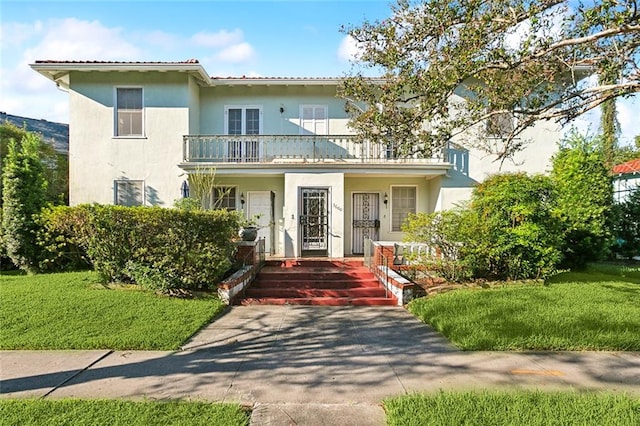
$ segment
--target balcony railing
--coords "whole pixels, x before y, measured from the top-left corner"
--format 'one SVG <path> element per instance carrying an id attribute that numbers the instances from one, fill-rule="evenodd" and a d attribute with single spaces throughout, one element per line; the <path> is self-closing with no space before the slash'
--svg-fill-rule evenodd
<path id="1" fill-rule="evenodd" d="M 352 136 L 343 135 L 188 135 L 184 137 L 183 153 L 185 162 L 234 163 L 267 163 L 271 164 L 286 163 L 324 162 L 369 163 L 421 163 L 434 164 L 448 162 L 448 149 L 442 148 L 428 152 L 417 147 L 409 153 L 399 153 L 392 144 L 373 142 L 356 142 Z"/>

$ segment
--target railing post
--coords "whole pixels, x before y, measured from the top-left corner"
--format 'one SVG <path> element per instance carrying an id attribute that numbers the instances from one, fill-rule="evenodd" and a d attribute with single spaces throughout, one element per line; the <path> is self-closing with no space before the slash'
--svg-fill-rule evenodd
<path id="1" fill-rule="evenodd" d="M 313 162 L 317 161 L 316 160 L 316 141 L 315 136 L 312 140 L 313 148 Z"/>
<path id="2" fill-rule="evenodd" d="M 388 298 L 388 288 L 390 284 L 389 283 L 389 273 L 388 257 L 384 256 L 383 259 L 385 266 L 385 298 Z"/>
<path id="3" fill-rule="evenodd" d="M 188 161 L 187 152 L 188 136 L 183 136 L 183 161 L 186 162 Z"/>

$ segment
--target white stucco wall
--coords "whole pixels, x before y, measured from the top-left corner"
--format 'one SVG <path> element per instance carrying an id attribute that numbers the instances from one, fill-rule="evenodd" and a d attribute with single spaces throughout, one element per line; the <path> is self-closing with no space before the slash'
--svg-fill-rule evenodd
<path id="1" fill-rule="evenodd" d="M 182 159 L 182 136 L 189 132 L 189 88 L 185 74 L 138 73 L 72 73 L 70 93 L 70 205 L 93 202 L 109 204 L 114 203 L 114 180 L 143 180 L 145 184 L 145 205 L 171 206 L 180 195 L 180 184 L 184 178 L 183 172 L 178 166 Z M 114 93 L 117 86 L 143 87 L 145 137 L 114 137 Z"/>
<path id="2" fill-rule="evenodd" d="M 284 173 L 284 192 L 285 196 L 283 208 L 283 219 L 281 223 L 282 243 L 282 252 L 287 257 L 299 257 L 301 252 L 299 229 L 299 206 L 298 197 L 300 188 L 327 188 L 329 192 L 329 226 L 328 257 L 344 257 L 344 241 L 345 237 L 344 223 L 345 219 L 344 214 L 344 173 L 318 173 Z"/>
<path id="3" fill-rule="evenodd" d="M 355 177 L 345 176 L 344 202 L 345 208 L 344 212 L 345 224 L 344 253 L 352 254 L 352 235 L 353 205 L 353 194 L 360 192 L 379 193 L 379 216 L 380 224 L 378 240 L 385 241 L 398 241 L 402 239 L 403 232 L 391 232 L 391 212 L 393 207 L 391 191 L 393 186 L 416 186 L 416 206 L 418 212 L 433 212 L 435 207 L 432 192 L 439 189 L 431 187 L 430 181 L 424 177 L 396 176 Z M 388 198 L 388 203 L 384 204 L 384 193 Z"/>
<path id="4" fill-rule="evenodd" d="M 476 181 L 480 182 L 490 175 L 501 172 L 510 172 L 525 171 L 529 173 L 545 173 L 551 168 L 551 158 L 557 150 L 557 144 L 561 136 L 559 126 L 551 122 L 540 122 L 526 130 L 520 135 L 519 139 L 525 142 L 524 150 L 516 153 L 513 157 L 502 162 L 496 160 L 497 156 L 493 154 L 488 154 L 475 149 L 469 150 L 469 176 Z"/>
<path id="5" fill-rule="evenodd" d="M 345 134 L 349 133 L 346 127 L 347 118 L 344 109 L 344 102 L 335 96 L 335 87 L 325 86 L 256 86 L 248 85 L 246 86 L 221 86 L 200 88 L 200 128 L 202 134 L 224 134 L 225 106 L 257 106 L 262 109 L 263 117 L 263 134 L 272 135 L 276 134 L 293 135 L 300 135 L 300 105 L 326 105 L 328 114 L 328 134 Z M 280 107 L 285 111 L 280 113 Z"/>

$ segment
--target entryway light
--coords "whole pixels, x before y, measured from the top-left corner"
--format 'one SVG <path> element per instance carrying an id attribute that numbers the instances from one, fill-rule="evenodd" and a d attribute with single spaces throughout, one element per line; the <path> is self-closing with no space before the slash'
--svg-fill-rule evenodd
<path id="1" fill-rule="evenodd" d="M 385 205 L 385 207 L 388 203 L 388 196 L 386 192 L 385 192 L 383 197 L 383 201 Z"/>
<path id="2" fill-rule="evenodd" d="M 243 206 L 245 203 L 244 193 L 241 193 L 240 197 L 240 201 Z"/>

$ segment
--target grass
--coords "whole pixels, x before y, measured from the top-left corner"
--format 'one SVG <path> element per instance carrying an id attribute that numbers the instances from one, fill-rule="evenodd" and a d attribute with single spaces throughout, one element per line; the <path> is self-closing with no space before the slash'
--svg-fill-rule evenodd
<path id="1" fill-rule="evenodd" d="M 150 401 L 140 402 L 117 400 L 88 400 L 67 399 L 63 400 L 8 400 L 0 401 L 0 425 L 103 425 L 122 425 L 126 426 L 143 425 L 230 425 L 249 425 L 249 412 L 236 404 L 226 404 L 198 402 L 154 402 Z"/>
<path id="2" fill-rule="evenodd" d="M 464 392 L 442 392 L 430 395 L 411 394 L 385 400 L 384 405 L 387 415 L 387 424 L 391 426 L 457 425 L 563 425 L 634 426 L 640 424 L 640 400 L 625 395 L 603 394 L 578 394 L 569 392 L 547 393 L 537 391 L 487 392 L 480 393 Z"/>
<path id="3" fill-rule="evenodd" d="M 583 272 L 566 272 L 553 277 L 544 284 L 514 285 L 499 286 L 488 289 L 462 289 L 431 297 L 414 300 L 408 307 L 412 313 L 442 333 L 454 344 L 464 350 L 607 350 L 640 351 L 640 268 L 605 265 L 596 265 Z"/>
<path id="4" fill-rule="evenodd" d="M 217 298 L 185 299 L 172 298 L 137 290 L 114 289 L 101 286 L 96 272 L 80 272 L 26 276 L 10 275 L 0 275 L 0 298 L 2 305 L 0 312 L 0 349 L 9 350 L 76 349 L 154 350 L 174 350 L 225 308 Z"/>

